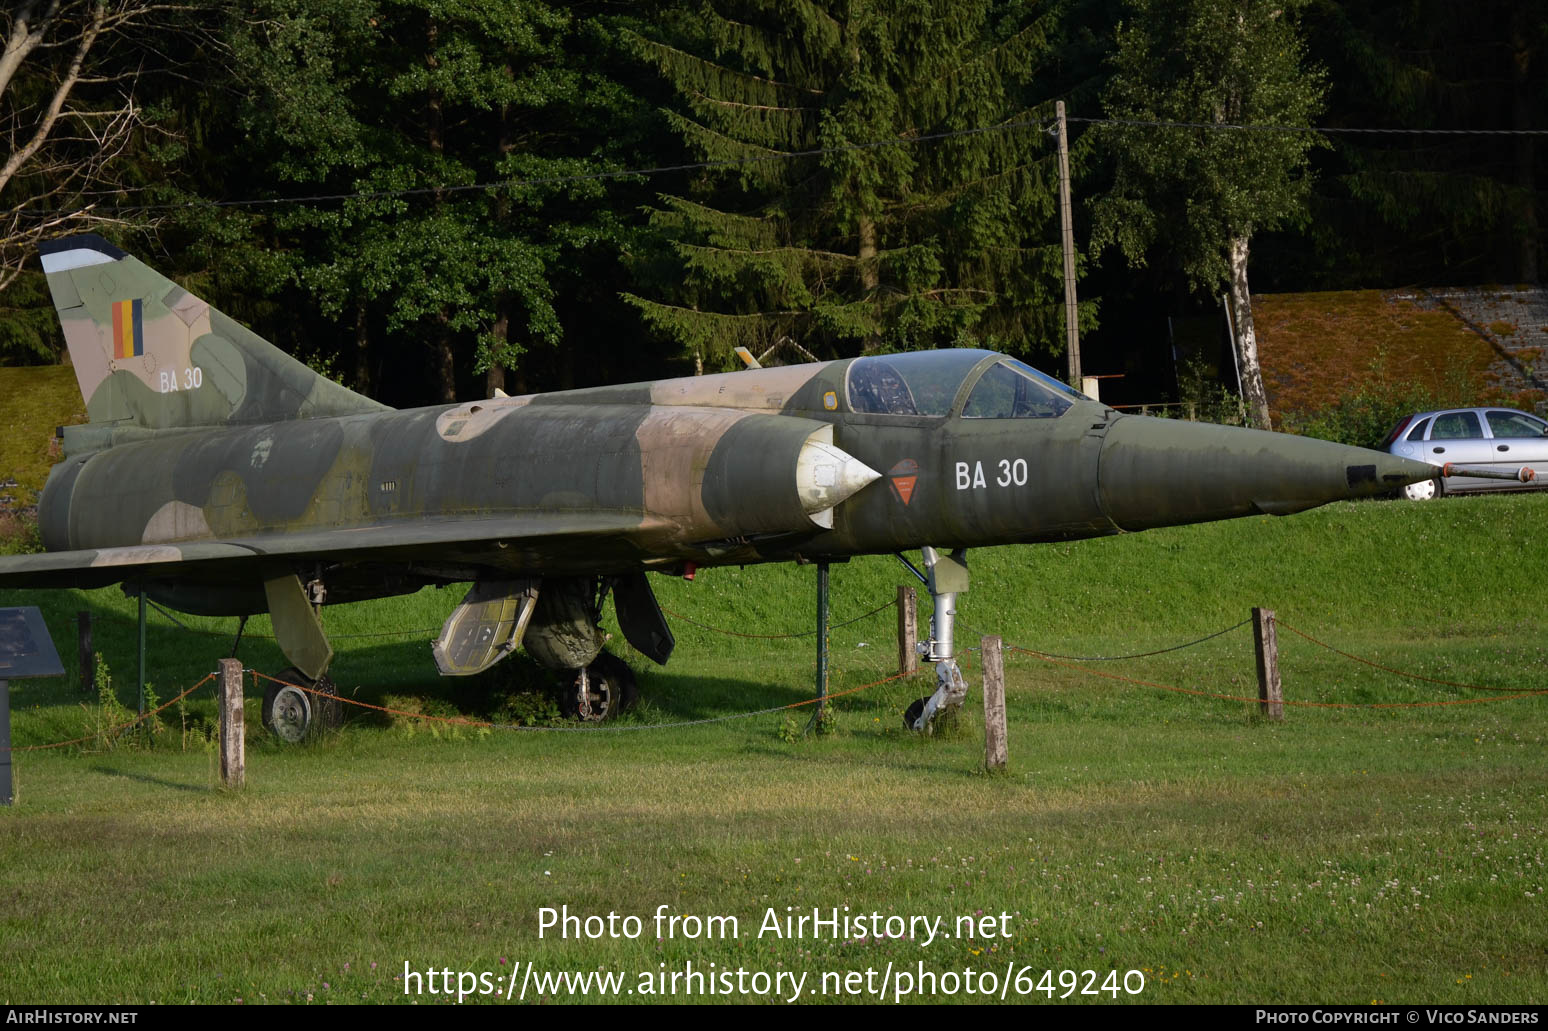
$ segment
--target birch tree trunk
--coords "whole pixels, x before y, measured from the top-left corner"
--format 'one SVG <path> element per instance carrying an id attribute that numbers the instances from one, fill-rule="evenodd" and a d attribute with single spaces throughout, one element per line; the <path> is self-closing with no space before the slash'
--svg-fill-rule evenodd
<path id="1" fill-rule="evenodd" d="M 1230 239 L 1229 250 L 1231 285 L 1230 296 L 1240 379 L 1245 402 L 1252 425 L 1258 429 L 1271 430 L 1272 426 L 1259 360 L 1248 280 L 1249 236 L 1237 235 Z"/>

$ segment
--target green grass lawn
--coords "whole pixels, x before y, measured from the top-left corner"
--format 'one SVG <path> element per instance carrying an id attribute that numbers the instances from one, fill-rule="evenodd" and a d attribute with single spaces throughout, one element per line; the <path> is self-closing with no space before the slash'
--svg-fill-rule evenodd
<path id="1" fill-rule="evenodd" d="M 1156 690 L 1134 680 L 1246 698 L 1256 694 L 1251 634 L 1245 627 L 1192 648 L 1125 662 L 1058 665 L 1016 652 L 1006 657 L 1011 763 L 1005 774 L 984 774 L 977 654 L 966 654 L 974 690 L 957 729 L 924 740 L 903 731 L 899 712 L 930 683 L 896 681 L 838 698 L 836 733 L 804 738 L 782 713 L 665 730 L 650 726 L 741 714 L 810 697 L 813 641 L 729 637 L 674 619 L 679 649 L 665 670 L 633 655 L 646 701 L 611 729 L 477 730 L 359 712 L 338 735 L 303 747 L 280 747 L 260 733 L 250 691 L 247 788 L 219 789 L 206 686 L 182 713 L 168 712 L 156 747 L 75 748 L 17 755 L 18 804 L 0 817 L 0 999 L 12 1002 L 403 1002 L 403 966 L 508 975 L 509 970 L 626 972 L 625 993 L 644 975 L 706 969 L 804 975 L 803 1001 L 837 1001 L 838 974 L 953 972 L 958 990 L 909 997 L 969 1002 L 963 971 L 1012 975 L 1008 998 L 1063 970 L 1144 973 L 1140 1002 L 1543 1002 L 1548 996 L 1546 696 L 1411 708 L 1290 708 L 1283 724 L 1261 720 L 1254 704 Z M 1018 645 L 1069 655 L 1114 655 L 1163 648 L 1236 624 L 1254 604 L 1344 651 L 1473 689 L 1408 680 L 1339 657 L 1280 628 L 1286 699 L 1364 705 L 1470 700 L 1545 689 L 1542 540 L 1548 497 L 1519 496 L 1337 505 L 1284 520 L 1262 518 L 1072 544 L 975 552 L 959 643 L 993 632 Z M 326 613 L 339 653 L 332 671 L 348 697 L 430 713 L 506 720 L 528 713 L 539 673 L 522 658 L 473 682 L 436 680 L 427 647 L 456 594 L 429 592 Z M 693 620 L 742 633 L 807 632 L 815 613 L 813 570 L 791 566 L 702 570 L 695 582 L 654 578 L 662 605 Z M 89 608 L 120 701 L 133 705 L 134 606 L 116 592 L 0 595 L 0 604 L 41 604 L 73 674 L 75 611 Z M 1008 937 L 759 936 L 766 915 L 846 914 L 940 918 L 1008 914 Z M 149 676 L 163 699 L 198 680 L 229 650 L 235 621 L 185 618 L 193 633 L 151 614 Z M 81 735 L 96 706 L 74 677 L 13 685 L 13 728 L 19 747 Z M 894 614 L 888 609 L 833 633 L 833 692 L 866 685 L 894 672 Z M 880 557 L 833 567 L 834 623 L 884 604 L 908 574 Z M 539 909 L 564 906 L 573 914 L 642 918 L 639 938 L 538 938 Z M 652 917 L 664 905 L 667 915 L 738 918 L 736 938 L 658 937 Z M 286 665 L 270 641 L 250 636 L 240 657 L 267 673 Z"/>
<path id="2" fill-rule="evenodd" d="M 41 546 L 34 534 L 35 514 L 31 511 L 52 467 L 60 458 L 58 443 L 51 433 L 16 432 L 15 427 L 51 428 L 85 421 L 85 409 L 72 367 L 66 366 L 0 368 L 0 425 L 8 429 L 0 437 L 0 556 Z"/>

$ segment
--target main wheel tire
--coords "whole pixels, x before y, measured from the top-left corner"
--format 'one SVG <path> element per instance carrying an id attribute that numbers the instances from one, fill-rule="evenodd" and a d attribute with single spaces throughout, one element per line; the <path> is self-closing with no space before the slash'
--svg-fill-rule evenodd
<path id="1" fill-rule="evenodd" d="M 903 721 L 905 730 L 911 731 L 915 730 L 915 724 L 923 713 L 929 698 L 928 696 L 919 698 L 908 707 L 903 715 Z"/>
<path id="2" fill-rule="evenodd" d="M 1400 489 L 1400 495 L 1407 500 L 1416 501 L 1429 500 L 1441 497 L 1444 493 L 1442 482 L 1439 478 L 1407 485 Z"/>
<path id="3" fill-rule="evenodd" d="M 566 677 L 562 710 L 567 717 L 587 722 L 600 722 L 611 719 L 634 706 L 638 699 L 638 686 L 632 670 L 622 659 L 604 651 L 585 670 L 584 687 L 580 669 L 573 671 Z"/>
<path id="4" fill-rule="evenodd" d="M 298 743 L 327 730 L 337 729 L 342 721 L 342 704 L 337 698 L 335 685 L 326 675 L 315 683 L 295 667 L 289 667 L 269 682 L 265 692 L 261 713 L 262 722 L 277 738 L 287 743 Z"/>

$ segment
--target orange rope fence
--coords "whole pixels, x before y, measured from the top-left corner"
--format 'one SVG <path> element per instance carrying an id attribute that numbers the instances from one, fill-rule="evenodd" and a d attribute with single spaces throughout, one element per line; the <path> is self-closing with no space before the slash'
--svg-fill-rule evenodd
<path id="1" fill-rule="evenodd" d="M 111 734 L 115 734 L 157 715 L 186 698 L 203 685 L 215 679 L 215 674 L 208 674 L 202 679 L 178 695 L 154 709 L 140 715 L 129 721 L 93 734 L 71 740 L 38 745 L 15 747 L 8 750 L 14 752 L 27 752 L 57 748 L 84 743 Z"/>
<path id="2" fill-rule="evenodd" d="M 1284 628 L 1312 643 L 1345 658 L 1401 677 L 1463 689 L 1485 691 L 1497 689 L 1439 679 L 1398 670 L 1359 656 L 1348 653 L 1319 640 L 1276 617 L 1274 621 L 1276 625 Z"/>
<path id="3" fill-rule="evenodd" d="M 1238 696 L 1181 687 L 1110 673 L 1058 660 L 1046 654 L 1012 645 L 1006 645 L 1006 650 L 1031 656 L 1047 663 L 1102 678 L 1170 692 L 1227 701 L 1258 703 L 1262 701 L 1259 697 Z M 1512 700 L 1548 694 L 1548 689 L 1535 689 L 1516 693 L 1500 694 L 1475 698 L 1396 703 L 1351 703 L 1307 701 L 1283 699 L 1282 705 L 1314 708 L 1349 709 L 1398 709 L 1463 705 L 1494 701 Z M 1275 623 L 1343 657 L 1399 676 L 1468 690 L 1491 691 L 1498 689 L 1431 678 L 1394 669 L 1334 648 L 1276 619 Z"/>
<path id="4" fill-rule="evenodd" d="M 529 731 L 632 731 L 676 728 L 730 721 L 796 709 L 871 689 L 913 675 L 899 673 L 859 686 L 795 702 L 754 711 L 701 719 L 668 723 L 604 726 L 530 726 L 415 713 L 365 702 L 272 677 L 254 670 L 249 670 L 256 682 L 260 678 L 318 696 L 331 698 L 360 708 L 412 719 L 462 725 L 487 729 Z"/>
<path id="5" fill-rule="evenodd" d="M 732 721 L 791 710 L 855 694 L 914 675 L 900 672 L 856 687 L 749 712 L 667 723 L 601 726 L 528 726 L 457 717 L 429 715 L 373 704 L 272 677 L 250 668 L 255 691 L 262 679 L 319 696 L 330 697 L 359 708 L 410 719 L 486 729 L 536 731 L 630 731 L 668 729 Z M 1031 656 L 1048 664 L 1100 678 L 1178 694 L 1223 701 L 1258 703 L 1263 699 L 1170 685 L 1098 670 L 1045 653 L 1007 643 L 1006 651 Z M 1470 698 L 1409 702 L 1372 703 L 1328 702 L 1283 699 L 1283 705 L 1327 709 L 1404 709 L 1464 705 L 1529 698 L 1548 694 L 1548 689 L 1535 689 Z M 10 752 L 29 752 L 73 746 L 119 733 L 157 715 L 177 704 L 217 676 L 213 672 L 158 707 L 116 726 L 70 740 L 9 748 Z M 1400 677 L 1464 690 L 1495 691 L 1500 689 L 1436 678 L 1400 670 L 1342 650 L 1276 618 L 1275 623 L 1302 638 L 1341 657 Z M 739 637 L 772 639 L 811 636 L 807 634 L 752 635 L 710 627 L 669 611 L 671 615 L 708 630 Z M 860 622 L 894 605 L 890 601 L 839 626 Z"/>

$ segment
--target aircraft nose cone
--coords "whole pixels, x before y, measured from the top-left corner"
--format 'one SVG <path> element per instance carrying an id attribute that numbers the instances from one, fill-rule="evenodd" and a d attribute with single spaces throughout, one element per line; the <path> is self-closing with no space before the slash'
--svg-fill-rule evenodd
<path id="1" fill-rule="evenodd" d="M 1243 516 L 1258 513 L 1286 515 L 1338 500 L 1389 493 L 1406 484 L 1436 477 L 1435 467 L 1384 453 L 1288 434 L 1129 415 L 1114 420 L 1106 434 L 1099 465 L 1099 494 L 1104 511 L 1121 529 L 1134 530 Z"/>

